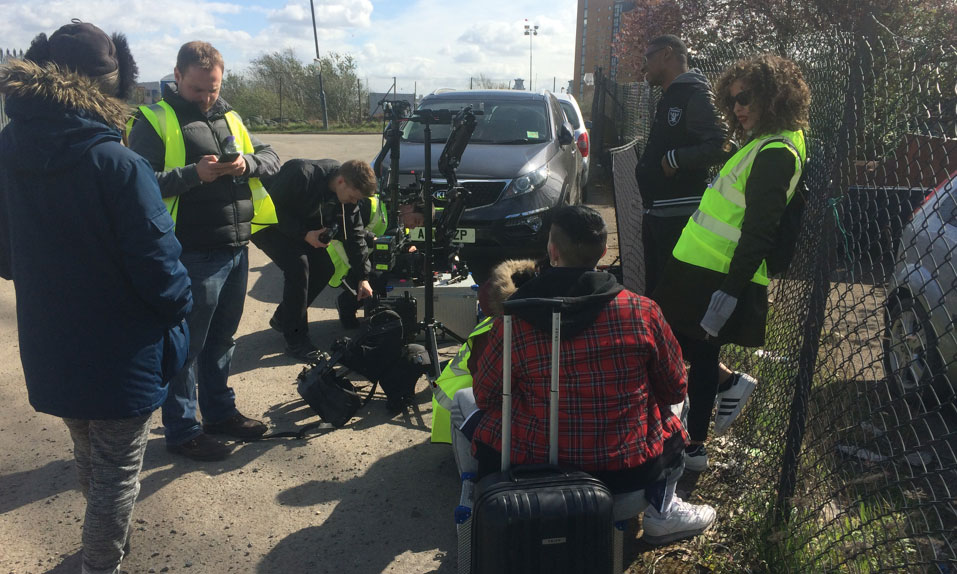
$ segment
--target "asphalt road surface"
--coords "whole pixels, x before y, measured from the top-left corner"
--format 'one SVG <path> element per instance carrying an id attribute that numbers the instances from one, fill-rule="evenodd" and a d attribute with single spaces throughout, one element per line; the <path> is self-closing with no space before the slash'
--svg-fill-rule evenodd
<path id="1" fill-rule="evenodd" d="M 132 551 L 122 564 L 129 574 L 166 572 L 294 574 L 299 573 L 450 573 L 455 571 L 456 541 L 452 511 L 458 499 L 459 486 L 450 447 L 430 444 L 431 394 L 423 378 L 419 383 L 415 407 L 400 415 L 388 415 L 381 390 L 344 429 L 319 432 L 307 440 L 279 439 L 238 445 L 226 462 L 199 463 L 166 453 L 159 411 L 155 415 L 141 479 L 142 488 L 132 521 Z M 77 573 L 85 501 L 75 485 L 71 439 L 61 420 L 35 412 L 28 404 L 19 357 L 13 283 L 0 282 L 0 572 L 20 574 Z M 279 269 L 251 245 L 248 296 L 237 340 L 230 381 L 242 413 L 265 420 L 272 430 L 293 430 L 318 418 L 300 399 L 293 384 L 303 365 L 283 355 L 283 339 L 267 323 L 282 295 Z M 261 135 L 261 140 L 274 145 L 283 160 L 298 158 L 372 159 L 382 143 L 379 135 Z M 340 330 L 334 304 L 338 291 L 326 289 L 310 311 L 310 331 L 315 342 L 327 350 L 336 338 L 351 333 Z M 447 345 L 446 357 L 456 349 Z M 68 284 L 62 296 L 70 297 Z"/>

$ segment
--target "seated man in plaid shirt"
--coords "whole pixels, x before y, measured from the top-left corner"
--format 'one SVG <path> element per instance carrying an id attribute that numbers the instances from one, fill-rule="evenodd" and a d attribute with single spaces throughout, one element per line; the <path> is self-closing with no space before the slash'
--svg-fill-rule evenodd
<path id="1" fill-rule="evenodd" d="M 606 248 L 607 231 L 600 214 L 586 206 L 566 206 L 554 214 L 547 247 L 551 267 L 518 289 L 511 298 L 565 298 L 561 321 L 559 433 L 559 464 L 592 473 L 616 493 L 644 490 L 649 503 L 643 519 L 644 541 L 659 545 L 701 533 L 713 523 L 716 513 L 710 506 L 686 504 L 673 494 L 683 466 L 682 451 L 688 439 L 681 422 L 668 407 L 685 400 L 687 381 L 680 348 L 656 303 L 623 288 L 612 275 L 595 269 Z M 547 462 L 551 339 L 551 310 L 541 307 L 516 312 L 513 328 L 512 349 L 512 461 L 516 464 Z M 500 469 L 503 340 L 501 319 L 496 320 L 474 377 L 474 396 L 483 416 L 475 417 L 471 434 L 481 476 Z"/>

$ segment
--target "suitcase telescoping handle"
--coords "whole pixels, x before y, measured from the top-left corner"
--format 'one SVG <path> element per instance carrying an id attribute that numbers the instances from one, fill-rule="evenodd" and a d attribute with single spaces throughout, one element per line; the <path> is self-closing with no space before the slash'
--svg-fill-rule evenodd
<path id="1" fill-rule="evenodd" d="M 552 309 L 552 330 L 551 373 L 549 411 L 549 464 L 558 465 L 558 445 L 559 359 L 561 310 L 563 303 L 563 299 L 545 298 L 531 298 L 507 301 L 504 304 L 503 329 L 504 327 L 503 380 L 502 435 L 502 471 L 510 470 L 511 428 L 511 367 L 512 315 L 516 310 L 532 307 L 544 307 Z"/>

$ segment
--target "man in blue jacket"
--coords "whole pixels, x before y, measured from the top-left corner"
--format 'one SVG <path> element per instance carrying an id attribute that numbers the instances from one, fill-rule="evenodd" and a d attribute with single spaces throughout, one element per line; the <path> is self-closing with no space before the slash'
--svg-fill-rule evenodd
<path id="1" fill-rule="evenodd" d="M 47 36 L 38 35 L 23 59 L 0 66 L 0 93 L 4 93 L 11 122 L 0 135 L 0 276 L 14 281 L 21 357 L 30 403 L 38 411 L 63 418 L 72 436 L 78 477 L 88 504 L 83 531 L 83 574 L 116 573 L 123 558 L 152 413 L 166 400 L 168 382 L 184 364 L 189 340 L 184 320 L 192 305 L 189 277 L 179 259 L 181 248 L 173 233 L 173 221 L 164 206 L 151 165 L 122 145 L 120 131 L 127 113 L 124 100 L 135 85 L 136 67 L 122 34 L 111 37 L 93 25 L 76 21 Z"/>

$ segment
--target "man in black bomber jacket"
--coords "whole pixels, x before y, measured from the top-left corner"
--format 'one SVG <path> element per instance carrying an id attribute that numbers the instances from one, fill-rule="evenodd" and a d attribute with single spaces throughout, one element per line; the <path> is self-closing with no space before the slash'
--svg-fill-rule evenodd
<path id="1" fill-rule="evenodd" d="M 663 94 L 659 101 L 648 141 L 636 167 L 636 177 L 644 208 L 642 228 L 645 270 L 645 293 L 650 295 L 656 285 L 686 222 L 696 209 L 708 183 L 709 169 L 728 159 L 722 148 L 727 133 L 718 115 L 709 83 L 698 69 L 689 70 L 687 46 L 674 35 L 663 35 L 651 40 L 646 49 L 644 68 L 646 79 L 652 86 L 661 86 Z"/>

